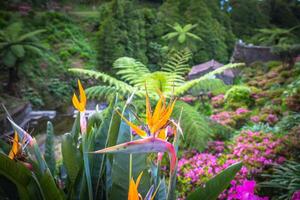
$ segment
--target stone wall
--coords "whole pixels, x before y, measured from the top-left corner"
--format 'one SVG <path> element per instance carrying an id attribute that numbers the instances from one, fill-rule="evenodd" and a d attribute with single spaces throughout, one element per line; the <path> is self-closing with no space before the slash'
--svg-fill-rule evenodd
<path id="1" fill-rule="evenodd" d="M 240 42 L 235 45 L 235 46 L 233 54 L 231 58 L 231 62 L 235 63 L 239 62 L 243 62 L 247 64 L 248 65 L 252 63 L 257 61 L 261 61 L 265 62 L 273 60 L 280 60 L 280 57 L 272 53 L 270 47 L 261 46 L 247 45 L 241 42 Z"/>

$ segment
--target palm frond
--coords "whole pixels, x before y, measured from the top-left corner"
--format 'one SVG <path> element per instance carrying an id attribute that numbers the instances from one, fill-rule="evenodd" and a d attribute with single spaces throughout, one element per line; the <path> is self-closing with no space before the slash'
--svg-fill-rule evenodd
<path id="1" fill-rule="evenodd" d="M 185 93 L 194 86 L 198 84 L 200 82 L 204 80 L 206 80 L 213 77 L 214 75 L 223 73 L 225 70 L 238 67 L 244 66 L 244 63 L 229 63 L 231 64 L 224 65 L 224 66 L 217 69 L 213 71 L 208 73 L 201 77 L 200 78 L 185 82 L 182 86 L 175 88 L 174 94 L 177 96 Z"/>

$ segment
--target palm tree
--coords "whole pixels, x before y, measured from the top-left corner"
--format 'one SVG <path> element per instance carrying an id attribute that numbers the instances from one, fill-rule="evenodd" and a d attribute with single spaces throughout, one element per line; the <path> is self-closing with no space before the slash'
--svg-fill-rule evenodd
<path id="1" fill-rule="evenodd" d="M 43 30 L 38 30 L 26 33 L 23 33 L 23 27 L 22 23 L 13 23 L 4 29 L 0 31 L 0 56 L 4 67 L 8 68 L 9 74 L 9 80 L 7 86 L 8 90 L 14 94 L 15 94 L 15 84 L 19 79 L 18 73 L 20 65 L 28 56 L 31 53 L 41 55 L 43 48 L 38 42 L 35 37 L 37 35 L 45 31 Z"/>
<path id="2" fill-rule="evenodd" d="M 197 41 L 201 41 L 201 38 L 191 32 L 191 30 L 198 26 L 196 25 L 198 24 L 191 25 L 193 24 L 188 24 L 183 27 L 180 24 L 176 23 L 172 26 L 173 25 L 168 25 L 173 31 L 163 36 L 163 39 L 169 42 L 169 46 L 173 49 L 180 50 L 184 48 L 190 48 L 195 40 Z"/>

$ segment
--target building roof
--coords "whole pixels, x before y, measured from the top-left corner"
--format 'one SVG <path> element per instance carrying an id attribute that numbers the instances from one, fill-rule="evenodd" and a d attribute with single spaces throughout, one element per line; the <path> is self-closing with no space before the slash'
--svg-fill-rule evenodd
<path id="1" fill-rule="evenodd" d="M 216 61 L 212 59 L 212 60 L 206 62 L 198 65 L 193 66 L 191 70 L 188 75 L 190 76 L 199 74 L 204 73 L 208 70 L 211 69 L 213 70 L 218 68 L 222 66 L 223 66 L 223 64 L 218 62 L 219 61 Z"/>

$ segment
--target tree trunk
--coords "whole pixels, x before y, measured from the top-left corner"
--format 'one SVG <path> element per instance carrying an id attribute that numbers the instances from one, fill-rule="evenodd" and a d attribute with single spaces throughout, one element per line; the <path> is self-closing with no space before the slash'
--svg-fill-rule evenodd
<path id="1" fill-rule="evenodd" d="M 8 93 L 14 96 L 17 96 L 18 92 L 17 94 L 17 83 L 19 80 L 18 71 L 19 63 L 17 60 L 15 67 L 9 68 L 9 78 L 7 86 Z"/>

